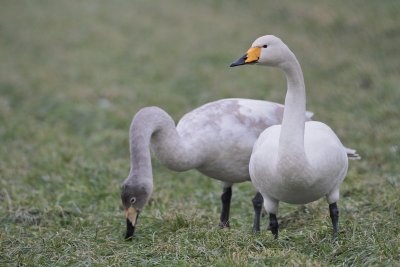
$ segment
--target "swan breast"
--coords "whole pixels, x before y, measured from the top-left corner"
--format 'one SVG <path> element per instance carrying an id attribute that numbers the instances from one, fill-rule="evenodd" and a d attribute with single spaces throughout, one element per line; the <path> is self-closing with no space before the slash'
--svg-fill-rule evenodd
<path id="1" fill-rule="evenodd" d="M 255 186 L 262 192 L 274 198 L 288 203 L 297 204 L 305 204 L 316 200 L 326 195 L 343 181 L 348 165 L 348 161 L 345 149 L 333 131 L 326 125 L 321 122 L 306 122 L 304 141 L 306 164 L 297 166 L 291 166 L 291 172 L 283 171 L 282 166 L 278 164 L 280 127 L 279 125 L 270 127 L 262 133 L 254 146 L 249 165 L 250 169 L 251 179 Z"/>

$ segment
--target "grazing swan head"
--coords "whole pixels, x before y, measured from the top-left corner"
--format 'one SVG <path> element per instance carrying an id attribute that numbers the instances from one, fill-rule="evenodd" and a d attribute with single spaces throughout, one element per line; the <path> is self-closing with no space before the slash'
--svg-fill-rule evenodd
<path id="1" fill-rule="evenodd" d="M 152 193 L 153 187 L 153 183 L 146 181 L 140 181 L 136 179 L 128 179 L 121 185 L 121 197 L 125 212 L 125 215 L 127 219 L 127 234 L 126 238 L 129 238 L 133 236 L 135 227 L 136 221 L 140 212 L 145 205 L 149 199 Z"/>
<path id="2" fill-rule="evenodd" d="M 266 35 L 256 39 L 248 50 L 246 54 L 230 65 L 232 67 L 243 65 L 253 64 L 269 66 L 280 66 L 285 63 L 293 59 L 294 55 L 286 45 L 279 38 L 272 35 Z"/>

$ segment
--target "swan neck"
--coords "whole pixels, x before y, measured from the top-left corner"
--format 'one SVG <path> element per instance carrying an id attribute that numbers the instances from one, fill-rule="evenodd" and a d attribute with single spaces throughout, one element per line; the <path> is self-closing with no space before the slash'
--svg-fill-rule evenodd
<path id="1" fill-rule="evenodd" d="M 304 79 L 300 65 L 293 53 L 290 61 L 281 66 L 286 76 L 287 82 L 287 92 L 285 100 L 285 106 L 281 129 L 281 132 L 279 142 L 279 156 L 281 160 L 296 162 L 296 164 L 302 164 L 301 160 L 305 160 L 304 144 L 304 140 L 306 101 Z"/>
<path id="2" fill-rule="evenodd" d="M 130 173 L 128 177 L 132 179 L 145 180 L 153 180 L 150 148 L 150 144 L 151 136 L 154 131 L 154 125 L 150 125 L 153 127 L 144 127 L 142 120 L 137 114 L 133 119 L 130 127 L 129 136 L 130 157 L 131 163 Z"/>
<path id="3" fill-rule="evenodd" d="M 149 107 L 143 109 L 138 112 L 132 121 L 130 129 L 130 137 L 131 175 L 133 177 L 140 177 L 137 179 L 153 179 L 152 171 L 151 154 L 150 150 L 151 148 L 159 161 L 170 169 L 180 171 L 192 169 L 193 161 L 188 152 L 187 146 L 182 140 L 176 129 L 173 119 L 163 110 L 155 107 Z"/>

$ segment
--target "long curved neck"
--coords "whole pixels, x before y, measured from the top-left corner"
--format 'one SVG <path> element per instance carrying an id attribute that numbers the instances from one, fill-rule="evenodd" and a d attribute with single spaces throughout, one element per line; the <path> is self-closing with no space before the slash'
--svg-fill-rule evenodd
<path id="1" fill-rule="evenodd" d="M 166 112 L 159 108 L 155 107 L 142 108 L 137 114 L 132 121 L 130 128 L 130 137 L 129 135 L 130 146 L 131 164 L 130 177 L 136 177 L 139 179 L 153 179 L 150 148 L 151 146 L 157 158 L 166 166 L 171 169 L 179 171 L 187 170 L 193 167 L 193 162 L 187 147 L 176 130 L 174 121 Z"/>
<path id="2" fill-rule="evenodd" d="M 287 92 L 285 100 L 285 106 L 279 142 L 279 152 L 278 157 L 282 164 L 288 167 L 288 168 L 296 166 L 300 167 L 306 163 L 306 159 L 304 149 L 304 136 L 305 122 L 306 100 L 304 80 L 300 65 L 293 53 L 291 59 L 279 67 L 281 67 L 285 73 L 287 81 Z"/>
<path id="3" fill-rule="evenodd" d="M 135 116 L 132 121 L 130 126 L 129 137 L 129 145 L 130 151 L 131 167 L 129 177 L 134 177 L 137 179 L 148 179 L 152 181 L 153 177 L 152 172 L 151 155 L 149 147 L 150 147 L 150 140 L 155 128 L 155 125 L 150 125 L 150 127 L 146 127 L 145 123 L 146 113 L 144 109 L 141 109 Z"/>

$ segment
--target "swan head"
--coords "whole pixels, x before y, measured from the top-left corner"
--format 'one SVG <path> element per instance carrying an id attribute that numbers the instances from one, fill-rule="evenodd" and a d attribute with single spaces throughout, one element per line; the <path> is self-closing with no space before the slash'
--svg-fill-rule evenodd
<path id="1" fill-rule="evenodd" d="M 256 39 L 246 53 L 246 54 L 231 64 L 230 67 L 245 65 L 250 65 L 254 64 L 267 66 L 278 67 L 292 59 L 295 56 L 281 39 L 275 36 L 271 35 L 266 35 Z"/>
<path id="2" fill-rule="evenodd" d="M 132 177 L 128 177 L 123 183 L 121 187 L 121 198 L 125 213 L 127 228 L 125 239 L 130 239 L 134 236 L 135 227 L 140 212 L 143 208 L 150 198 L 153 188 L 153 183 L 145 181 L 140 181 L 137 179 L 132 179 Z"/>

